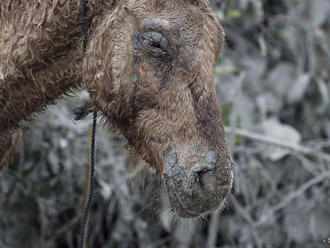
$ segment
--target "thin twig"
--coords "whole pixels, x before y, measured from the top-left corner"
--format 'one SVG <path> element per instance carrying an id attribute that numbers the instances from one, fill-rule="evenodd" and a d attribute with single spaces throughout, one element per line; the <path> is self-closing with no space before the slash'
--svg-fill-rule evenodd
<path id="1" fill-rule="evenodd" d="M 209 248 L 214 248 L 217 240 L 218 229 L 219 225 L 218 221 L 220 212 L 221 212 L 220 209 L 217 209 L 212 215 L 211 220 L 209 224 L 208 234 L 207 245 L 206 247 Z"/>
<path id="2" fill-rule="evenodd" d="M 254 140 L 262 142 L 281 147 L 282 148 L 286 149 L 309 156 L 315 156 L 319 158 L 323 159 L 327 161 L 330 161 L 330 155 L 328 155 L 322 152 L 300 145 L 290 143 L 284 140 L 279 139 L 261 134 L 256 133 L 243 129 L 234 129 L 229 127 L 225 127 L 225 132 L 228 133 L 233 133 L 240 136 Z"/>
<path id="3" fill-rule="evenodd" d="M 252 234 L 255 240 L 258 247 L 263 247 L 262 245 L 262 241 L 256 228 L 256 223 L 252 218 L 248 212 L 240 205 L 238 201 L 234 195 L 230 195 L 230 200 L 235 208 L 243 217 L 249 224 L 252 230 Z"/>
<path id="4" fill-rule="evenodd" d="M 330 177 L 330 171 L 326 171 L 328 172 L 324 172 L 318 176 L 311 179 L 302 185 L 296 190 L 292 192 L 280 202 L 267 211 L 259 220 L 256 224 L 258 226 L 264 223 L 277 211 L 283 208 L 292 201 L 296 198 L 303 194 L 305 191 L 314 185 L 319 183 L 323 181 L 325 179 Z"/>

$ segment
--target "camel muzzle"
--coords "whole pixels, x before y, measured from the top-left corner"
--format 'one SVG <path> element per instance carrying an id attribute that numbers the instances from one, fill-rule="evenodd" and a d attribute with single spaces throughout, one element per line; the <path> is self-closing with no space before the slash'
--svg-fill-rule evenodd
<path id="1" fill-rule="evenodd" d="M 218 156 L 214 150 L 210 149 L 197 152 L 195 156 L 191 155 L 183 159 L 180 153 L 170 148 L 164 152 L 163 156 L 164 166 L 164 171 L 163 176 L 165 180 L 166 187 L 172 209 L 181 217 L 186 218 L 196 217 L 209 212 L 218 208 L 224 200 L 227 195 L 231 190 L 233 178 L 233 165 L 232 161 L 223 160 Z"/>

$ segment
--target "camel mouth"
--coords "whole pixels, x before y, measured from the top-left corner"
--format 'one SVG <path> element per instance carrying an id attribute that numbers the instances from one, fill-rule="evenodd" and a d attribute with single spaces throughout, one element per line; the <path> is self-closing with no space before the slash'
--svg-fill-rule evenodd
<path id="1" fill-rule="evenodd" d="M 225 200 L 227 196 L 231 189 L 231 184 L 227 186 L 223 186 L 221 190 L 218 191 L 218 195 L 208 196 L 202 198 L 197 196 L 193 194 L 192 195 L 180 196 L 180 194 L 175 187 L 171 181 L 171 179 L 166 178 L 165 181 L 167 192 L 172 210 L 181 218 L 195 218 L 210 213 L 215 210 L 219 208 Z"/>
<path id="2" fill-rule="evenodd" d="M 226 163 L 220 163 L 216 158 L 215 151 L 209 150 L 204 157 L 204 160 L 196 162 L 191 166 L 183 166 L 178 157 L 178 153 L 169 148 L 164 154 L 163 158 L 165 166 L 163 176 L 168 196 L 172 210 L 180 217 L 185 218 L 193 218 L 210 212 L 220 207 L 231 189 L 233 180 L 233 166 L 231 161 Z"/>
<path id="3" fill-rule="evenodd" d="M 171 207 L 178 216 L 182 218 L 194 218 L 200 216 L 201 213 L 197 213 L 192 211 L 192 210 L 187 209 L 180 200 L 180 198 L 175 189 L 176 188 L 169 186 L 171 185 L 169 182 L 170 179 L 166 179 L 166 185 L 168 196 L 170 201 Z"/>

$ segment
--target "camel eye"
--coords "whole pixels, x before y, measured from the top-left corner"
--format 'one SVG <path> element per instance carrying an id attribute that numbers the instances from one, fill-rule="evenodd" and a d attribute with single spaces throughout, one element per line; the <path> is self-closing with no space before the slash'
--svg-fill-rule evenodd
<path id="1" fill-rule="evenodd" d="M 153 31 L 149 31 L 138 34 L 138 39 L 146 52 L 155 57 L 158 57 L 169 56 L 169 45 L 167 40 L 161 33 Z"/>

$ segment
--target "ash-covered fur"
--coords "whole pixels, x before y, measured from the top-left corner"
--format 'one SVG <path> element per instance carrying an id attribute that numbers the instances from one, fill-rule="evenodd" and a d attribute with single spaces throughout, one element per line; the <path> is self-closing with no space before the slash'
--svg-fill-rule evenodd
<path id="1" fill-rule="evenodd" d="M 71 90 L 81 85 L 82 40 L 81 31 L 81 0 L 61 1 L 39 1 L 35 0 L 19 1 L 3 0 L 0 5 L 0 113 L 0 130 L 17 127 L 21 121 L 27 118 L 33 113 L 39 111 L 59 97 Z M 89 0 L 87 17 L 92 29 L 96 26 L 103 13 L 112 6 L 111 1 L 99 0 Z"/>
<path id="2" fill-rule="evenodd" d="M 82 39 L 80 31 L 80 0 L 66 1 L 43 1 L 29 0 L 27 5 L 8 0 L 1 3 L 0 9 L 0 44 L 0 133 L 8 133 L 19 126 L 20 122 L 71 90 L 80 87 L 88 87 L 95 108 L 100 111 L 111 126 L 119 130 L 127 139 L 130 146 L 134 148 L 137 154 L 156 168 L 164 180 L 173 210 L 183 217 L 193 217 L 213 210 L 219 206 L 230 190 L 232 182 L 232 162 L 220 118 L 220 113 L 213 78 L 215 61 L 223 43 L 224 33 L 221 26 L 212 13 L 207 0 L 156 0 L 88 1 L 89 38 L 86 56 L 82 56 Z"/>
<path id="3" fill-rule="evenodd" d="M 0 138 L 0 148 L 8 143 L 8 134 L 13 132 L 20 124 L 22 120 L 29 118 L 32 114 L 40 111 L 60 97 L 79 87 L 83 87 L 81 69 L 83 57 L 82 50 L 81 17 L 81 0 L 63 1 L 41 1 L 33 0 L 23 1 L 5 0 L 0 2 L 0 128 L 0 132 L 4 138 Z M 103 13 L 113 8 L 115 1 L 89 0 L 87 6 L 87 19 L 90 29 L 94 28 L 103 17 Z M 4 164 L 9 158 L 1 151 L 0 159 Z"/>

